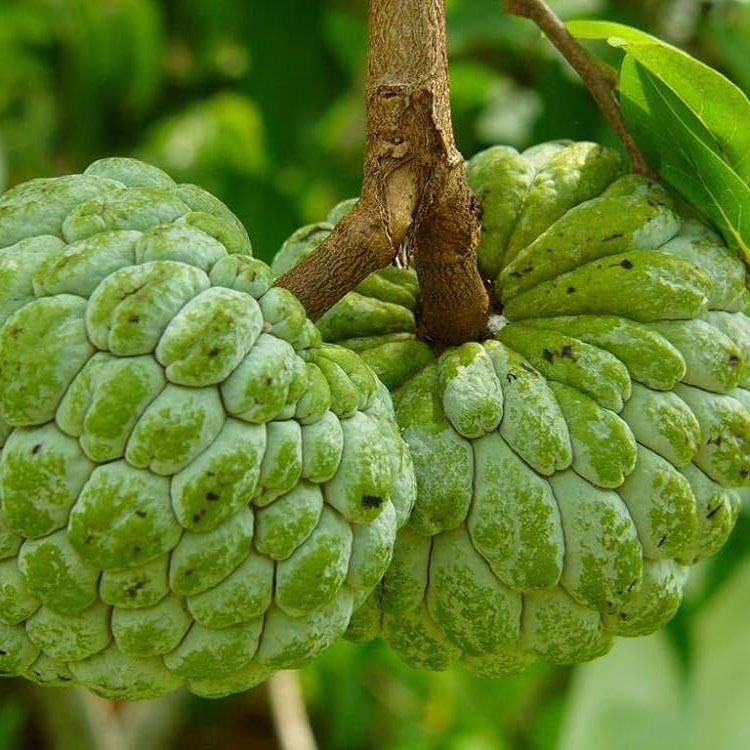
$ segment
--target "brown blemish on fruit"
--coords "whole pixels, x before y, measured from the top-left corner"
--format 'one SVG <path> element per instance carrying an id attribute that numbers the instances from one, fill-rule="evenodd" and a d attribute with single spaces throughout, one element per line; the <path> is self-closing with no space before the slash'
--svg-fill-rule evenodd
<path id="1" fill-rule="evenodd" d="M 362 499 L 362 503 L 363 507 L 368 508 L 378 508 L 382 504 L 383 500 L 380 496 L 364 495 Z"/>

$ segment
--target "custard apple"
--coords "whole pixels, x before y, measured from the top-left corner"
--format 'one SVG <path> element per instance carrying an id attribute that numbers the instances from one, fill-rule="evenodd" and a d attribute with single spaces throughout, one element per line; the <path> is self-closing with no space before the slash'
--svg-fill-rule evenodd
<path id="1" fill-rule="evenodd" d="M 324 343 L 295 296 L 273 285 L 270 269 L 254 257 L 243 226 L 219 200 L 193 185 L 177 185 L 159 169 L 128 159 L 106 159 L 93 163 L 84 174 L 26 182 L 0 197 L 0 676 L 23 676 L 44 686 L 81 685 L 103 696 L 120 699 L 148 699 L 186 684 L 196 694 L 212 697 L 240 691 L 264 680 L 273 670 L 304 665 L 347 629 L 351 613 L 372 592 L 390 561 L 397 529 L 408 520 L 416 492 L 411 458 L 400 436 L 388 391 L 352 351 Z"/>
<path id="2" fill-rule="evenodd" d="M 466 174 L 482 205 L 483 229 L 478 254 L 479 268 L 495 290 L 491 337 L 435 353 L 415 333 L 420 291 L 413 271 L 392 267 L 372 275 L 318 321 L 324 339 L 357 351 L 393 392 L 397 418 L 414 460 L 418 492 L 411 521 L 398 535 L 393 560 L 378 592 L 356 613 L 348 632 L 355 641 L 381 636 L 411 665 L 440 670 L 457 661 L 482 676 L 497 676 L 520 670 L 536 660 L 565 664 L 586 661 L 607 653 L 615 637 L 648 634 L 672 618 L 679 605 L 688 567 L 720 549 L 736 521 L 739 505 L 738 489 L 750 485 L 750 325 L 745 267 L 737 255 L 658 183 L 625 172 L 617 153 L 592 143 L 553 142 L 521 152 L 498 145 L 469 160 Z M 277 274 L 295 263 L 326 235 L 352 202 L 337 207 L 326 223 L 298 230 L 279 252 L 273 268 Z"/>

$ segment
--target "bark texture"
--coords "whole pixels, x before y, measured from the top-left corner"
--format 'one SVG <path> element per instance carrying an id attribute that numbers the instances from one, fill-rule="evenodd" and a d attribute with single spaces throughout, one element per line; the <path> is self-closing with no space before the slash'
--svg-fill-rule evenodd
<path id="1" fill-rule="evenodd" d="M 295 293 L 315 320 L 370 273 L 392 262 L 403 247 L 419 275 L 422 298 L 418 332 L 441 345 L 456 344 L 485 336 L 490 302 L 477 268 L 475 250 L 479 235 L 479 208 L 464 178 L 463 158 L 455 146 L 451 119 L 445 27 L 444 0 L 370 0 L 366 148 L 362 194 L 355 210 L 339 223 L 328 239 L 307 259 L 277 281 Z"/>

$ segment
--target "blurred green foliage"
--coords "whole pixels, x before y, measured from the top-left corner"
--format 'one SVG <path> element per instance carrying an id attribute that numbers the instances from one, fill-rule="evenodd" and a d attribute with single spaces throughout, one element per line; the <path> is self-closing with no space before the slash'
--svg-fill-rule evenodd
<path id="1" fill-rule="evenodd" d="M 366 0 L 0 0 L 0 186 L 41 174 L 57 174 L 83 169 L 91 160 L 107 154 L 135 154 L 154 161 L 182 180 L 196 181 L 221 196 L 247 224 L 260 256 L 268 259 L 295 226 L 319 219 L 334 202 L 359 191 L 364 121 L 363 90 L 366 41 Z M 466 155 L 497 141 L 523 146 L 553 137 L 586 138 L 612 142 L 612 137 L 583 87 L 531 25 L 503 14 L 499 0 L 447 0 L 456 139 Z M 629 22 L 680 44 L 750 88 L 750 57 L 747 53 L 750 13 L 747 3 L 688 0 L 558 0 L 552 4 L 563 17 L 594 16 Z"/>
<path id="2" fill-rule="evenodd" d="M 320 219 L 335 202 L 358 192 L 361 176 L 367 2 L 357 0 L 0 0 L 0 188 L 34 176 L 77 171 L 104 154 L 136 155 L 159 164 L 180 180 L 196 182 L 219 195 L 246 222 L 258 255 L 268 260 L 295 226 Z M 516 678 L 486 682 L 458 670 L 436 675 L 408 669 L 380 643 L 360 648 L 341 642 L 303 672 L 303 679 L 319 744 L 325 750 L 622 750 L 634 748 L 744 750 L 750 747 L 750 720 L 741 702 L 750 699 L 750 680 L 741 667 L 750 660 L 749 617 L 750 518 L 744 517 L 725 552 L 694 574 L 685 605 L 663 635 L 619 644 L 611 656 L 577 670 L 540 666 Z M 491 143 L 504 142 L 521 147 L 554 137 L 615 142 L 584 88 L 530 24 L 504 15 L 499 0 L 447 0 L 454 116 L 458 146 L 468 155 Z M 628 23 L 668 39 L 719 69 L 750 92 L 750 4 L 736 0 L 559 0 L 551 3 L 563 17 L 599 17 Z M 249 697 L 239 696 L 216 703 L 193 700 L 186 709 L 178 747 L 205 748 L 244 746 L 230 717 L 243 713 Z M 39 746 L 30 733 L 30 708 L 9 680 L 0 685 L 0 750 Z M 617 53 L 600 44 L 596 52 L 614 63 Z M 710 735 L 712 715 L 723 727 L 722 733 Z"/>

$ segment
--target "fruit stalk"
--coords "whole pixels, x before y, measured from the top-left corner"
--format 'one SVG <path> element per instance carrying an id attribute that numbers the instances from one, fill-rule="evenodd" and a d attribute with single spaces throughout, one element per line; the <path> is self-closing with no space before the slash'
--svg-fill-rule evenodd
<path id="1" fill-rule="evenodd" d="M 367 91 L 367 128 L 362 195 L 355 209 L 338 224 L 328 239 L 306 260 L 279 279 L 278 283 L 294 292 L 314 320 L 370 273 L 392 262 L 401 248 L 415 264 L 422 292 L 420 334 L 441 344 L 453 344 L 480 337 L 486 329 L 490 301 L 476 265 L 475 249 L 479 236 L 478 205 L 465 179 L 463 158 L 455 146 L 451 120 L 446 45 L 444 0 L 370 0 Z"/>
<path id="2" fill-rule="evenodd" d="M 309 721 L 299 677 L 299 673 L 295 670 L 283 670 L 272 676 L 268 682 L 268 689 L 274 726 L 281 750 L 317 750 L 317 744 Z"/>
<path id="3" fill-rule="evenodd" d="M 626 126 L 614 94 L 618 82 L 616 73 L 607 66 L 593 59 L 580 43 L 569 33 L 562 22 L 544 0 L 503 0 L 504 9 L 510 14 L 529 19 L 535 23 L 579 75 L 612 128 L 623 144 L 629 155 L 633 172 L 655 179 L 656 176 L 647 163 Z"/>

